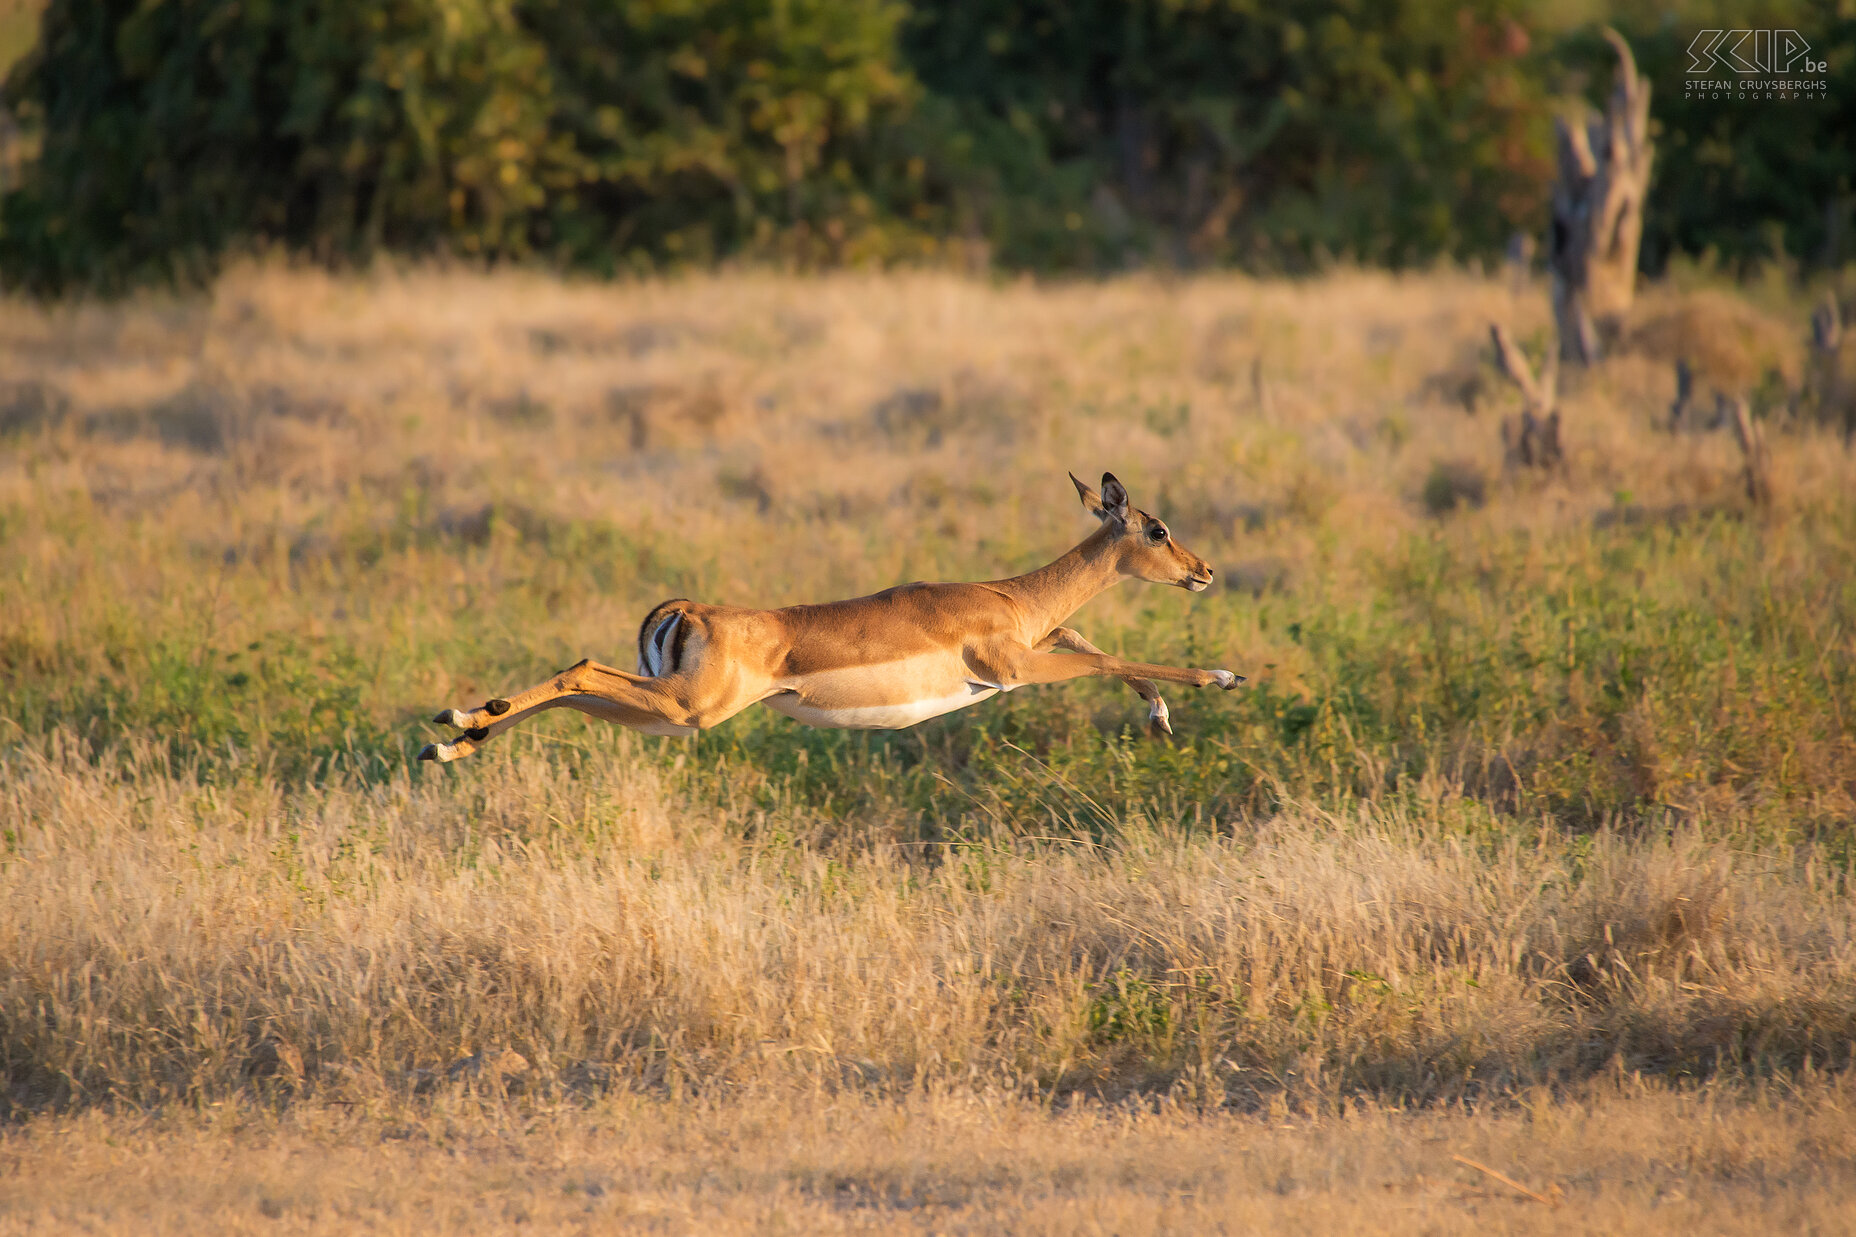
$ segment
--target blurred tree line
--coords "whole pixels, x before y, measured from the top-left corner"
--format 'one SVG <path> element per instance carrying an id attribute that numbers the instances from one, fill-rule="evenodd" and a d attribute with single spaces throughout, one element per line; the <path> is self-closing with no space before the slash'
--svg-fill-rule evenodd
<path id="1" fill-rule="evenodd" d="M 49 0 L 37 42 L 6 78 L 6 102 L 29 156 L 0 208 L 0 280 L 44 291 L 206 277 L 231 249 L 271 243 L 339 263 L 386 249 L 549 260 L 602 272 L 746 255 L 809 264 L 965 257 L 1028 269 L 1105 269 L 1142 261 L 1296 271 L 1336 258 L 1396 265 L 1498 253 L 1511 233 L 1543 226 L 1554 110 L 1609 86 L 1592 16 L 1614 20 L 1637 47 L 1662 133 L 1645 260 L 1711 249 L 1731 263 L 1787 254 L 1834 263 L 1846 256 L 1856 164 L 1856 0 L 1775 0 L 1726 24 L 1799 29 L 1829 66 L 1827 98 L 1750 104 L 1683 99 L 1687 44 L 1715 15 L 1700 1 L 1673 15 L 1651 6 L 1580 4 L 1576 22 L 1533 0 L 944 0 L 471 0 Z"/>

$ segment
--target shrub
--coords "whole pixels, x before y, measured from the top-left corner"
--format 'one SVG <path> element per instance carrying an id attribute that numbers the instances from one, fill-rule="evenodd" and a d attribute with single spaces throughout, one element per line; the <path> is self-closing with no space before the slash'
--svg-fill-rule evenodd
<path id="1" fill-rule="evenodd" d="M 869 174 L 857 173 L 847 138 L 908 98 L 908 78 L 892 55 L 898 9 L 846 0 L 722 0 L 661 6 L 484 0 L 368 0 L 325 6 L 204 0 L 140 6 L 127 0 L 58 0 L 46 10 L 40 43 L 9 79 L 14 105 L 42 135 L 42 154 L 0 217 L 0 267 L 11 282 L 50 291 L 74 284 L 111 288 L 152 277 L 201 278 L 238 242 L 278 242 L 326 261 L 359 258 L 384 247 L 515 258 L 545 249 L 590 265 L 724 253 L 806 222 L 836 248 L 872 215 Z"/>
<path id="2" fill-rule="evenodd" d="M 567 258 L 599 267 L 709 258 L 747 248 L 783 247 L 798 259 L 843 258 L 879 224 L 879 201 L 892 208 L 911 195 L 908 173 L 884 162 L 871 139 L 880 126 L 905 112 L 915 91 L 894 47 L 902 6 L 849 0 L 693 0 L 657 5 L 535 0 L 523 7 L 523 24 L 548 52 L 555 132 L 574 151 L 579 179 L 547 206 L 548 236 Z"/>
<path id="3" fill-rule="evenodd" d="M 907 39 L 910 58 L 926 85 L 958 109 L 983 195 L 987 229 L 1009 261 L 1104 263 L 1154 251 L 1189 260 L 1297 267 L 1328 254 L 1399 263 L 1441 253 L 1497 252 L 1512 230 L 1536 222 L 1549 174 L 1547 117 L 1520 5 L 1508 0 L 1442 4 L 1421 0 L 1363 7 L 1311 0 L 1265 5 L 1236 0 L 1192 4 L 1136 2 L 1079 9 L 1045 0 L 957 0 L 918 8 Z"/>
<path id="4" fill-rule="evenodd" d="M 43 132 L 42 154 L 23 188 L 6 200 L 1 260 L 11 281 L 46 290 L 74 283 L 111 287 L 147 277 L 203 275 L 231 243 L 248 238 L 276 240 L 326 259 L 362 254 L 380 245 L 421 247 L 443 239 L 467 252 L 524 252 L 529 213 L 571 170 L 567 150 L 549 136 L 547 58 L 504 0 L 367 0 L 324 7 L 200 0 L 149 6 L 122 0 L 71 0 L 48 7 L 39 45 L 12 77 L 10 90 Z"/>

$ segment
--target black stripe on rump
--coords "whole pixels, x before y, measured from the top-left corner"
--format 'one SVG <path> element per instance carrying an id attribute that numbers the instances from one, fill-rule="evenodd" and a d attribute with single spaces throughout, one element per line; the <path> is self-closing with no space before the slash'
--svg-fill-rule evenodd
<path id="1" fill-rule="evenodd" d="M 677 598 L 660 603 L 645 618 L 639 629 L 637 640 L 639 673 L 655 677 L 674 672 L 679 660 L 688 624 L 679 607 L 688 603 L 687 599 Z M 665 640 L 673 634 L 669 629 L 674 625 L 674 639 L 666 657 Z"/>

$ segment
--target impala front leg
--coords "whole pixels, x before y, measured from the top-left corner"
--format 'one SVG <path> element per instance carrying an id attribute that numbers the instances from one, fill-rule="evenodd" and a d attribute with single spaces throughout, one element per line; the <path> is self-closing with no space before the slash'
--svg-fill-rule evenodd
<path id="1" fill-rule="evenodd" d="M 1151 738 L 1162 739 L 1172 735 L 1169 710 L 1156 685 L 1150 679 L 1134 677 L 1122 680 L 1150 707 L 1148 733 Z M 1043 653 L 1055 646 L 1072 652 L 1107 656 L 1078 632 L 1066 627 L 1056 627 L 1035 647 L 1034 652 Z"/>
<path id="2" fill-rule="evenodd" d="M 1180 683 L 1197 687 L 1217 686 L 1229 691 L 1245 679 L 1228 670 L 1205 670 L 1132 662 L 1101 653 L 1062 654 L 1024 649 L 1016 655 L 1007 658 L 1000 683 L 1001 687 L 1060 682 L 1085 677 L 1141 678 Z"/>

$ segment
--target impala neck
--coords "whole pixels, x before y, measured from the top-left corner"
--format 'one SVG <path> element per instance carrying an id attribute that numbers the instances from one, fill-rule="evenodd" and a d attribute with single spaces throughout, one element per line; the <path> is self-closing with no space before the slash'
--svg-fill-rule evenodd
<path id="1" fill-rule="evenodd" d="M 1113 534 L 1104 526 L 1056 560 L 1031 572 L 998 583 L 1010 588 L 1041 621 L 1047 630 L 1060 625 L 1090 600 L 1117 584 L 1122 579 L 1112 552 Z"/>

